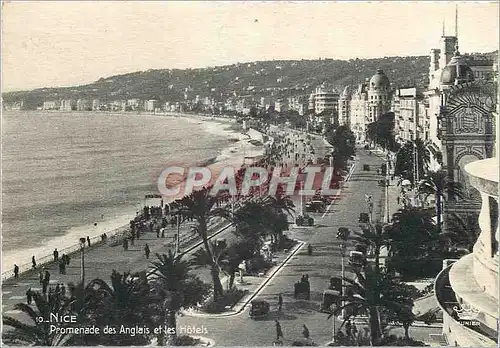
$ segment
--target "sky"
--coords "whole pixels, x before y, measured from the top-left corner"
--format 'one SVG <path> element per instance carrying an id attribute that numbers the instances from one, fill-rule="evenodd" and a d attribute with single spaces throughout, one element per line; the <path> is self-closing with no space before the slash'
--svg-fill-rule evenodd
<path id="1" fill-rule="evenodd" d="M 490 52 L 499 48 L 499 5 L 495 2 L 300 2 L 251 1 L 245 2 L 185 1 L 164 2 L 158 1 L 81 1 L 13 1 L 2 3 L 2 90 L 7 91 L 49 87 L 80 85 L 93 82 L 102 77 L 149 69 L 198 68 L 261 60 L 334 58 L 339 59 L 418 55 L 427 55 L 431 48 L 438 48 L 444 19 L 447 35 L 455 35 L 455 9 L 458 5 L 458 35 L 461 52 Z"/>

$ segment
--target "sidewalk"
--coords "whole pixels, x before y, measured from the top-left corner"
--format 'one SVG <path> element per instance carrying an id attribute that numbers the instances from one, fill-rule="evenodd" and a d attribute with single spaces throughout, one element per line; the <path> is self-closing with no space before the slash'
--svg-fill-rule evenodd
<path id="1" fill-rule="evenodd" d="M 142 235 L 126 252 L 121 245 L 111 246 L 107 244 L 101 244 L 85 249 L 84 259 L 85 271 L 85 281 L 88 282 L 93 279 L 98 278 L 108 281 L 112 271 L 135 273 L 146 270 L 150 267 L 150 262 L 156 258 L 155 253 L 165 253 L 170 249 L 174 249 L 173 235 L 168 235 L 164 238 L 157 238 L 155 233 L 142 233 Z M 41 291 L 37 271 L 32 271 L 20 275 L 18 280 L 11 278 L 3 282 L 2 291 L 2 309 L 4 314 L 11 315 L 20 312 L 12 309 L 15 304 L 25 301 L 26 297 L 25 293 L 30 288 L 34 291 Z M 46 266 L 51 275 L 49 286 L 60 284 L 79 283 L 81 279 L 81 257 L 79 253 L 72 256 L 70 263 L 67 267 L 65 275 L 59 274 L 58 265 L 53 263 Z M 192 236 L 190 225 L 185 225 L 181 230 L 181 252 L 188 252 L 197 247 L 200 242 Z M 230 223 L 223 221 L 219 221 L 210 226 L 211 237 L 222 233 L 230 232 Z M 147 242 L 151 251 L 150 259 L 145 258 L 144 249 Z M 176 232 L 175 228 L 172 232 L 170 229 L 168 233 Z"/>

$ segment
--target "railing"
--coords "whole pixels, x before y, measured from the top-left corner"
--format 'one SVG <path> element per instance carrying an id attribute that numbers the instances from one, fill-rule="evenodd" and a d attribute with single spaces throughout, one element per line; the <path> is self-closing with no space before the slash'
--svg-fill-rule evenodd
<path id="1" fill-rule="evenodd" d="M 54 260 L 53 253 L 36 260 L 36 268 L 33 268 L 31 262 L 19 265 L 19 274 L 23 274 L 38 269 L 42 266 L 48 265 L 55 262 Z M 110 237 L 107 243 L 112 243 L 114 239 L 118 238 L 118 235 L 123 233 L 128 230 L 128 226 L 122 226 L 113 230 L 105 233 Z M 80 251 L 80 243 L 77 243 L 59 250 L 59 259 L 63 254 L 70 255 L 76 252 Z M 104 243 L 100 235 L 90 238 L 91 246 L 95 245 L 99 245 Z M 14 276 L 13 270 L 9 270 L 2 272 L 2 280 L 4 280 L 15 277 Z"/>

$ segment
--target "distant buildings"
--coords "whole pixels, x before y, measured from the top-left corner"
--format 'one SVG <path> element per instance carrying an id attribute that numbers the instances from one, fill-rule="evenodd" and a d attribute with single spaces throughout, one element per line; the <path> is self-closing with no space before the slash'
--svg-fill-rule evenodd
<path id="1" fill-rule="evenodd" d="M 320 114 L 326 112 L 330 112 L 333 116 L 338 110 L 338 106 L 339 94 L 332 88 L 327 88 L 325 84 L 317 87 L 310 95 L 308 102 L 308 109 L 316 114 Z"/>
<path id="2" fill-rule="evenodd" d="M 77 104 L 75 100 L 73 99 L 63 99 L 60 104 L 60 110 L 63 111 L 72 111 L 76 110 Z"/>
<path id="3" fill-rule="evenodd" d="M 46 101 L 43 103 L 42 110 L 59 110 L 60 108 L 60 101 Z"/>

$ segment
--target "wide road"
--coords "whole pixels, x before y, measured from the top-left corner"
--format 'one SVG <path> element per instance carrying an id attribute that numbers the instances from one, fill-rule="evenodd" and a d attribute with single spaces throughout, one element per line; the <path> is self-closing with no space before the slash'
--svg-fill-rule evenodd
<path id="1" fill-rule="evenodd" d="M 378 186 L 379 177 L 376 173 L 376 168 L 380 166 L 383 160 L 374 155 L 368 156 L 366 152 L 359 149 L 355 168 L 349 182 L 345 185 L 341 196 L 325 215 L 316 214 L 317 226 L 312 228 L 292 229 L 288 235 L 313 245 L 313 256 L 307 255 L 306 249 L 302 248 L 262 291 L 256 298 L 266 300 L 271 303 L 271 315 L 265 320 L 251 320 L 248 316 L 248 307 L 239 315 L 223 318 L 180 317 L 178 321 L 179 327 L 193 326 L 206 328 L 208 332 L 205 336 L 214 340 L 217 346 L 261 346 L 272 345 L 276 335 L 274 319 L 279 319 L 285 336 L 284 345 L 290 345 L 296 339 L 302 337 L 302 328 L 304 324 L 310 329 L 311 338 L 320 345 L 332 340 L 332 320 L 327 320 L 327 315 L 318 311 L 324 290 L 328 287 L 330 277 L 341 275 L 341 257 L 338 240 L 335 239 L 338 227 L 347 227 L 354 230 L 359 230 L 358 221 L 359 213 L 366 212 L 365 194 L 372 195 L 375 204 L 374 219 L 383 219 L 382 207 L 384 188 Z M 305 274 L 309 274 L 311 286 L 311 300 L 294 300 L 293 295 L 293 286 Z M 440 329 L 412 328 L 409 333 L 416 339 L 428 341 L 430 333 L 440 333 Z M 283 294 L 284 303 L 283 311 L 280 315 L 276 309 L 277 298 L 279 293 Z M 363 171 L 363 164 L 368 164 L 372 167 L 370 172 Z M 402 329 L 396 327 L 395 333 L 402 335 Z M 337 329 L 341 322 L 337 321 Z"/>

